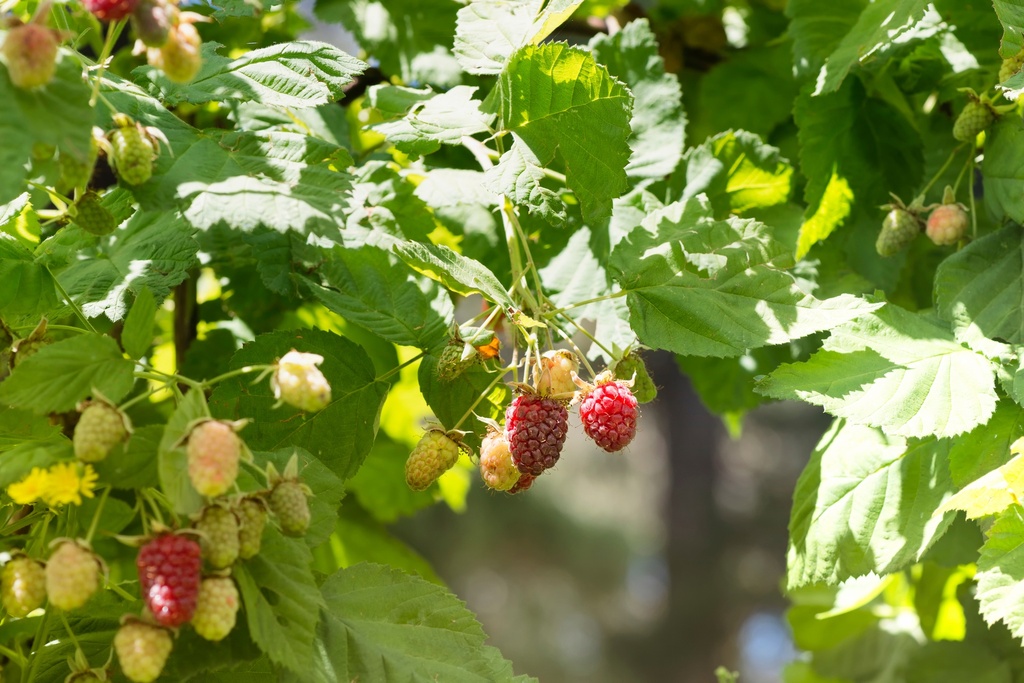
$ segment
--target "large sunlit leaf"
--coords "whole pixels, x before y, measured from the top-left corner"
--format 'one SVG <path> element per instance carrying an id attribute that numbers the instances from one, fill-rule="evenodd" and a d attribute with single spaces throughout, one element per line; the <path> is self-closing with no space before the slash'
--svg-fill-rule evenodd
<path id="1" fill-rule="evenodd" d="M 1004 512 L 989 529 L 978 563 L 976 598 L 982 615 L 990 625 L 1002 620 L 1017 639 L 1024 638 L 1024 507 L 1017 503 Z"/>
<path id="2" fill-rule="evenodd" d="M 909 441 L 899 437 L 887 437 L 878 430 L 850 424 L 837 420 L 822 439 L 797 483 L 789 529 L 788 582 L 790 588 L 821 582 L 834 584 L 852 577 L 892 573 L 916 562 L 945 531 L 954 518 L 953 513 L 932 514 L 954 490 L 946 465 L 947 443 L 935 440 Z"/>
<path id="3" fill-rule="evenodd" d="M 479 100 L 473 99 L 477 88 L 468 86 L 458 86 L 450 90 L 419 102 L 401 119 L 376 125 L 373 129 L 386 136 L 400 151 L 420 155 L 429 154 L 438 150 L 442 144 L 459 144 L 463 137 L 488 132 L 494 115 L 481 112 Z"/>

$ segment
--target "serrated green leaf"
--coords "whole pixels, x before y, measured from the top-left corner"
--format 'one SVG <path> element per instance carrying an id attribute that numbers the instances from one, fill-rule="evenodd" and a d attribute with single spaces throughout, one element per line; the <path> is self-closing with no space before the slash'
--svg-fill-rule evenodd
<path id="1" fill-rule="evenodd" d="M 610 214 L 613 199 L 626 191 L 628 183 L 624 169 L 631 155 L 627 140 L 630 134 L 629 122 L 632 110 L 632 97 L 627 88 L 608 74 L 607 68 L 596 63 L 590 52 L 558 43 L 521 48 L 512 55 L 498 80 L 499 122 L 504 131 L 513 133 L 534 152 L 540 164 L 549 164 L 559 152 L 566 165 L 566 183 L 580 201 L 584 219 L 596 219 Z M 518 201 L 508 187 L 505 192 Z"/>
<path id="2" fill-rule="evenodd" d="M 1024 499 L 1024 457 L 1018 454 L 1003 465 L 970 483 L 944 502 L 938 512 L 964 510 L 968 520 L 998 514 Z"/>
<path id="3" fill-rule="evenodd" d="M 953 437 L 988 421 L 996 407 L 994 364 L 983 356 L 955 342 L 947 328 L 934 320 L 888 304 L 882 309 L 835 329 L 821 350 L 804 363 L 782 366 L 758 384 L 758 391 L 773 398 L 802 400 L 822 407 L 831 414 L 853 422 L 881 428 L 891 434 L 910 437 Z"/>
<path id="4" fill-rule="evenodd" d="M 757 136 L 745 131 L 727 131 L 688 151 L 684 161 L 685 173 L 677 170 L 670 182 L 670 192 L 684 202 L 702 193 L 708 196 L 717 216 L 724 217 L 730 214 L 742 214 L 753 209 L 769 207 L 784 203 L 789 196 L 793 169 L 777 148 L 766 144 Z"/>
<path id="5" fill-rule="evenodd" d="M 1024 8 L 1018 0 L 992 0 L 993 8 L 1004 30 L 1000 43 L 1000 53 L 1002 57 L 1007 58 L 1014 56 L 1024 47 Z"/>
<path id="6" fill-rule="evenodd" d="M 353 250 L 336 247 L 318 272 L 324 277 L 326 287 L 307 280 L 311 291 L 326 307 L 353 322 L 396 344 L 430 349 L 444 342 L 448 337 L 454 317 L 454 310 L 449 294 L 432 281 L 417 277 L 396 258 L 381 250 L 369 247 Z"/>
<path id="7" fill-rule="evenodd" d="M 237 100 L 257 102 L 268 105 L 301 109 L 335 102 L 342 97 L 344 87 L 365 70 L 366 64 L 327 43 L 306 40 L 280 43 L 250 51 L 233 60 L 218 55 L 217 50 L 223 46 L 213 43 L 203 44 L 203 68 L 188 84 L 175 84 L 158 69 L 148 66 L 139 67 L 136 71 L 150 81 L 153 93 L 170 107 L 184 103 L 199 104 Z"/>
<path id="8" fill-rule="evenodd" d="M 346 208 L 346 245 L 355 246 L 349 236 L 354 232 L 371 231 L 366 237 L 366 243 L 382 247 L 393 242 L 392 237 L 403 237 L 416 241 L 429 241 L 429 234 L 438 226 L 429 208 L 416 194 L 416 186 L 408 174 L 398 173 L 391 164 L 371 161 L 354 170 L 353 186 Z"/>
<path id="9" fill-rule="evenodd" d="M 630 126 L 633 131 L 628 143 L 633 153 L 625 169 L 630 178 L 661 178 L 673 172 L 682 155 L 686 129 L 686 117 L 682 107 L 682 90 L 678 78 L 673 74 L 665 73 L 663 60 L 659 54 L 657 40 L 646 19 L 629 22 L 621 31 L 611 35 L 599 34 L 590 41 L 590 47 L 597 61 L 607 67 L 611 75 L 629 86 L 634 98 L 634 104 Z"/>
<path id="10" fill-rule="evenodd" d="M 334 540 L 337 545 L 337 553 L 341 555 L 342 567 L 347 567 L 366 562 L 385 565 L 411 574 L 415 574 L 428 581 L 443 586 L 444 582 L 437 575 L 428 561 L 403 541 L 392 535 L 384 525 L 358 504 L 345 504 L 338 515 Z M 433 495 L 426 492 L 415 492 L 421 496 L 426 496 L 433 504 Z M 403 487 L 409 490 L 404 481 L 404 476 L 399 472 L 397 477 Z"/>
<path id="11" fill-rule="evenodd" d="M 979 642 L 955 642 L 945 641 L 926 643 L 912 655 L 907 667 L 906 679 L 907 683 L 958 683 L 969 680 L 973 683 L 1011 683 L 1013 679 L 1010 663 L 996 655 Z"/>
<path id="12" fill-rule="evenodd" d="M 159 460 L 159 445 L 163 437 L 164 425 L 146 425 L 134 430 L 125 446 L 114 450 L 103 461 L 93 464 L 102 481 L 111 483 L 115 488 L 124 489 L 155 487 L 159 484 L 158 466 Z"/>
<path id="13" fill-rule="evenodd" d="M 788 586 L 794 588 L 817 582 L 836 583 L 852 577 L 895 572 L 916 562 L 945 531 L 953 520 L 954 514 L 932 515 L 945 499 L 954 492 L 946 465 L 948 443 L 932 440 L 910 442 L 898 437 L 887 437 L 879 431 L 837 420 L 822 439 L 797 483 L 790 523 L 790 544 L 788 552 Z"/>
<path id="14" fill-rule="evenodd" d="M 609 270 L 627 294 L 631 326 L 644 344 L 686 355 L 724 357 L 737 356 L 753 348 L 782 343 L 839 325 L 879 307 L 846 294 L 822 301 L 802 291 L 793 276 L 781 268 L 792 263 L 787 249 L 773 239 L 765 225 L 749 219 L 714 220 L 707 198 L 699 197 L 686 202 L 678 202 L 652 213 L 612 251 Z"/>
<path id="15" fill-rule="evenodd" d="M 77 403 L 97 391 L 112 401 L 118 401 L 128 393 L 134 382 L 132 362 L 125 359 L 115 341 L 110 337 L 94 334 L 81 334 L 42 347 L 36 353 L 21 361 L 9 377 L 0 384 L 0 401 L 17 408 L 30 410 L 39 414 L 66 412 L 74 409 Z"/>
<path id="16" fill-rule="evenodd" d="M 856 23 L 865 7 L 869 4 L 868 0 L 834 0 L 826 5 L 816 0 L 790 0 L 786 6 L 786 15 L 790 18 L 789 33 L 793 41 L 792 45 L 795 70 L 801 76 L 816 74 L 841 41 Z"/>
<path id="17" fill-rule="evenodd" d="M 990 626 L 1001 620 L 1010 630 L 1013 636 L 1018 639 L 1024 638 L 1024 509 L 1019 504 L 1011 507 L 998 518 L 989 530 L 978 563 L 976 596 L 981 614 Z"/>
<path id="18" fill-rule="evenodd" d="M 317 622 L 325 600 L 318 589 L 310 568 L 313 558 L 306 544 L 299 539 L 291 539 L 273 533 L 265 534 L 259 555 L 236 565 L 234 575 L 239 587 L 251 636 L 256 643 L 274 662 L 295 672 L 307 673 L 315 654 L 314 644 Z"/>
<path id="19" fill-rule="evenodd" d="M 478 261 L 464 256 L 443 245 L 427 244 L 417 242 L 405 241 L 395 243 L 391 249 L 397 255 L 412 269 L 442 284 L 451 291 L 464 295 L 479 293 L 490 301 L 508 310 L 518 309 L 495 275 Z"/>
<path id="20" fill-rule="evenodd" d="M 360 564 L 335 573 L 321 587 L 326 605 L 317 628 L 318 638 L 323 644 L 302 670 L 310 683 L 332 683 L 339 680 L 394 681 L 415 680 L 441 680 L 452 683 L 504 683 L 513 680 L 512 666 L 484 645 L 486 636 L 473 616 L 457 598 L 440 586 L 380 565 Z"/>
<path id="21" fill-rule="evenodd" d="M 401 517 L 410 515 L 435 503 L 433 491 L 412 491 L 405 482 L 404 467 L 410 452 L 409 446 L 392 440 L 385 433 L 379 433 L 370 453 L 355 476 L 347 482 L 348 488 L 354 498 L 376 519 L 387 524 L 393 523 Z"/>
<path id="22" fill-rule="evenodd" d="M 867 4 L 856 21 L 829 56 L 818 76 L 816 94 L 828 93 L 837 90 L 851 69 L 876 50 L 896 40 L 923 18 L 928 4 L 927 0 L 895 0 L 891 2 Z"/>
<path id="23" fill-rule="evenodd" d="M 583 0 L 555 0 L 549 3 L 542 0 L 474 0 L 458 11 L 455 38 L 454 52 L 464 70 L 472 74 L 498 74 L 514 52 L 523 46 L 539 44 L 567 19 L 582 4 Z"/>
<path id="24" fill-rule="evenodd" d="M 129 356 L 136 359 L 141 358 L 149 349 L 153 342 L 153 330 L 155 317 L 157 309 L 157 303 L 151 290 L 146 287 L 142 287 L 136 297 L 126 318 L 122 333 L 122 344 Z"/>
<path id="25" fill-rule="evenodd" d="M 1015 116 L 1003 116 L 987 129 L 986 151 L 982 166 L 982 176 L 984 188 L 984 201 L 989 213 L 998 224 L 1008 218 L 1017 223 L 1024 223 L 1024 198 L 1018 190 L 1024 180 L 1024 171 L 1019 163 L 1020 155 L 1024 150 L 1024 121 Z"/>
<path id="26" fill-rule="evenodd" d="M 9 324 L 38 322 L 40 318 L 60 307 L 53 278 L 50 272 L 43 266 L 34 262 L 33 254 L 14 238 L 4 233 L 0 233 L 0 316 Z"/>
<path id="27" fill-rule="evenodd" d="M 1007 463 L 1011 457 L 1010 450 L 1012 444 L 1024 435 L 1024 409 L 1010 401 L 1002 400 L 999 404 L 991 419 L 971 431 L 956 438 L 951 446 L 949 467 L 953 481 L 959 486 L 963 486 L 977 479 Z"/>
<path id="28" fill-rule="evenodd" d="M 211 397 L 210 406 L 216 415 L 233 419 L 250 418 L 254 420 L 241 436 L 253 450 L 273 451 L 286 446 L 297 446 L 310 452 L 342 479 L 348 479 L 357 471 L 373 442 L 380 410 L 387 392 L 388 384 L 375 380 L 373 363 L 362 348 L 344 337 L 317 329 L 305 329 L 261 335 L 233 355 L 229 369 L 272 363 L 292 349 L 324 356 L 324 363 L 319 367 L 332 387 L 332 402 L 318 413 L 305 413 L 286 405 L 276 408 L 269 381 L 251 384 L 253 377 L 242 377 L 221 383 Z"/>
<path id="29" fill-rule="evenodd" d="M 543 184 L 545 180 L 544 167 L 532 149 L 513 132 L 511 146 L 501 157 L 498 163 L 485 171 L 484 182 L 486 188 L 497 195 L 506 195 L 516 204 L 527 209 L 529 213 L 535 214 L 554 226 L 565 225 L 567 218 L 565 203 L 559 194 Z"/>
<path id="30" fill-rule="evenodd" d="M 401 151 L 416 155 L 425 155 L 437 151 L 442 144 L 459 145 L 463 137 L 488 132 L 495 116 L 480 111 L 481 102 L 473 97 L 478 88 L 467 86 L 458 86 L 446 92 L 421 101 L 413 106 L 403 118 L 375 125 L 373 129 L 384 135 Z"/>
<path id="31" fill-rule="evenodd" d="M 796 259 L 802 259 L 816 243 L 823 241 L 835 230 L 841 226 L 850 213 L 854 196 L 848 182 L 833 170 L 832 174 L 813 213 L 809 215 L 800 228 L 796 253 Z"/>

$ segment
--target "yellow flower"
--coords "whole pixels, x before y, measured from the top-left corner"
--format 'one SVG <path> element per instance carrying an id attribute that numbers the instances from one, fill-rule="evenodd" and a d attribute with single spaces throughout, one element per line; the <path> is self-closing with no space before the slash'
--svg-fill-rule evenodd
<path id="1" fill-rule="evenodd" d="M 97 475 L 90 465 L 86 465 L 84 475 L 80 475 L 78 463 L 64 462 L 52 466 L 48 471 L 48 482 L 42 493 L 43 500 L 49 505 L 54 507 L 71 503 L 79 506 L 82 501 L 82 496 L 92 497 Z"/>
<path id="2" fill-rule="evenodd" d="M 33 468 L 29 474 L 20 481 L 8 486 L 7 490 L 8 494 L 15 503 L 20 504 L 29 504 L 34 502 L 41 497 L 48 486 L 48 472 L 40 468 Z"/>

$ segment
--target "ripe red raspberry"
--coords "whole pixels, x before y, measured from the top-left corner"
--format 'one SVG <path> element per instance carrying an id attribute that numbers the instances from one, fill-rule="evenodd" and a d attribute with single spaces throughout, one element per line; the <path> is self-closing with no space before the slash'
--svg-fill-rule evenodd
<path id="1" fill-rule="evenodd" d="M 507 491 L 510 494 L 517 494 L 529 490 L 533 484 L 537 477 L 529 474 L 521 474 L 520 477 L 514 486 Z"/>
<path id="2" fill-rule="evenodd" d="M 424 491 L 445 472 L 456 464 L 459 456 L 459 444 L 441 430 L 433 429 L 424 434 L 411 453 L 406 462 L 405 473 L 407 485 L 414 491 Z"/>
<path id="3" fill-rule="evenodd" d="M 31 23 L 10 28 L 0 50 L 6 61 L 8 73 L 13 84 L 18 88 L 27 89 L 41 87 L 49 83 L 55 75 L 59 33 L 42 25 Z"/>
<path id="4" fill-rule="evenodd" d="M 172 635 L 165 629 L 138 621 L 129 621 L 121 626 L 114 638 L 114 646 L 122 671 L 127 678 L 136 683 L 150 683 L 159 677 L 170 654 L 173 647 Z"/>
<path id="5" fill-rule="evenodd" d="M 288 536 L 301 536 L 305 534 L 311 521 L 311 514 L 305 488 L 300 482 L 292 480 L 284 480 L 276 485 L 270 495 L 269 504 L 271 510 L 277 518 L 282 533 Z"/>
<path id="6" fill-rule="evenodd" d="M 203 579 L 199 591 L 197 607 L 191 622 L 196 632 L 206 640 L 217 642 L 227 636 L 235 626 L 239 603 L 239 593 L 232 579 L 225 577 L 211 577 Z"/>
<path id="7" fill-rule="evenodd" d="M 260 551 L 262 538 L 268 515 L 266 504 L 261 499 L 253 498 L 244 498 L 235 510 L 239 520 L 238 542 L 239 546 L 239 558 L 248 559 L 257 555 Z"/>
<path id="8" fill-rule="evenodd" d="M 50 604 L 65 611 L 77 609 L 85 604 L 99 590 L 100 580 L 100 563 L 95 555 L 87 548 L 74 541 L 63 541 L 51 555 L 46 566 L 46 589 Z"/>
<path id="9" fill-rule="evenodd" d="M 537 476 L 557 463 L 567 434 L 568 420 L 568 412 L 563 404 L 553 399 L 531 394 L 523 394 L 516 397 L 506 409 L 506 433 L 513 461 L 520 472 Z"/>
<path id="10" fill-rule="evenodd" d="M 110 160 L 119 177 L 125 182 L 131 185 L 141 185 L 151 178 L 153 170 L 153 163 L 158 150 L 156 143 L 151 139 L 146 130 L 128 116 L 121 114 L 114 114 L 115 128 L 109 135 L 111 153 Z"/>
<path id="11" fill-rule="evenodd" d="M 541 357 L 535 359 L 533 374 L 534 386 L 538 394 L 545 396 L 553 394 L 567 394 L 575 391 L 576 387 L 571 375 L 579 369 L 579 363 L 576 357 L 570 350 L 553 350 L 545 352 Z"/>
<path id="12" fill-rule="evenodd" d="M 8 561 L 0 574 L 0 597 L 6 610 L 11 617 L 22 618 L 41 606 L 46 598 L 46 580 L 44 566 L 35 560 L 23 555 L 19 555 Z"/>
<path id="13" fill-rule="evenodd" d="M 195 610 L 201 570 L 201 549 L 199 543 L 182 535 L 168 534 L 159 536 L 145 544 L 140 550 L 136 561 L 143 599 L 158 624 L 175 628 L 190 620 Z"/>
<path id="14" fill-rule="evenodd" d="M 970 220 L 964 207 L 956 203 L 942 204 L 933 210 L 926 223 L 926 233 L 933 243 L 940 246 L 956 244 L 966 233 L 970 224 Z"/>
<path id="15" fill-rule="evenodd" d="M 220 505 L 211 505 L 205 508 L 200 519 L 196 524 L 195 529 L 200 532 L 201 544 L 203 557 L 210 566 L 216 569 L 221 569 L 231 566 L 239 555 L 239 525 L 238 520 L 234 512 Z"/>
<path id="16" fill-rule="evenodd" d="M 586 394 L 580 403 L 579 414 L 586 434 L 596 442 L 600 447 L 609 452 L 619 451 L 631 442 L 636 433 L 637 415 L 637 401 L 626 384 L 620 381 L 605 381 Z"/>
<path id="17" fill-rule="evenodd" d="M 150 48 L 147 52 L 147 58 L 150 65 L 163 71 L 167 78 L 173 82 L 183 84 L 190 82 L 199 71 L 202 65 L 201 46 L 202 41 L 194 25 L 190 23 L 182 22 L 170 28 L 167 40 L 161 48 Z"/>
<path id="18" fill-rule="evenodd" d="M 117 408 L 103 401 L 93 401 L 84 407 L 73 435 L 73 444 L 76 457 L 83 462 L 98 462 L 106 458 L 112 448 L 126 439 L 128 435 L 124 417 Z"/>
<path id="19" fill-rule="evenodd" d="M 489 488 L 499 491 L 507 491 L 517 484 L 522 475 L 516 467 L 512 460 L 508 442 L 504 432 L 491 431 L 483 440 L 480 449 L 480 455 L 479 466 L 482 479 Z"/>
<path id="20" fill-rule="evenodd" d="M 209 420 L 196 425 L 189 434 L 187 447 L 188 469 L 189 477 L 196 491 L 207 497 L 215 497 L 228 491 L 234 483 L 237 477 L 242 443 L 231 425 L 225 422 Z"/>
<path id="21" fill-rule="evenodd" d="M 108 22 L 121 20 L 131 14 L 136 4 L 137 0 L 83 0 L 86 9 L 100 20 Z"/>

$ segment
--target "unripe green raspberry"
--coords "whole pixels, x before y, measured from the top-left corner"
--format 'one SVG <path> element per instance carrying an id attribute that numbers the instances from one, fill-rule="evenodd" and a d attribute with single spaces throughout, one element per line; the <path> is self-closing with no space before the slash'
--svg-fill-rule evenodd
<path id="1" fill-rule="evenodd" d="M 635 351 L 626 355 L 615 364 L 614 371 L 615 378 L 621 380 L 633 380 L 632 392 L 639 403 L 646 403 L 652 401 L 657 395 L 657 389 L 649 374 L 643 359 Z"/>
<path id="2" fill-rule="evenodd" d="M 160 48 L 150 48 L 147 53 L 149 64 L 163 71 L 167 78 L 176 83 L 184 84 L 190 82 L 199 71 L 202 65 L 201 46 L 201 39 L 198 32 L 193 24 L 183 22 L 171 27 L 166 43 Z"/>
<path id="3" fill-rule="evenodd" d="M 113 232 L 117 226 L 116 220 L 112 213 L 102 205 L 100 196 L 96 192 L 89 190 L 80 197 L 74 207 L 74 222 L 87 232 L 99 236 L 104 236 Z"/>
<path id="4" fill-rule="evenodd" d="M 311 513 L 305 489 L 299 481 L 286 480 L 277 484 L 271 493 L 268 501 L 271 510 L 276 517 L 282 533 L 288 536 L 301 536 L 305 534 L 311 521 Z"/>
<path id="5" fill-rule="evenodd" d="M 572 377 L 572 373 L 578 371 L 579 367 L 578 358 L 569 350 L 549 350 L 534 361 L 533 379 L 536 392 L 543 397 L 554 394 L 567 394 L 572 393 L 577 389 Z"/>
<path id="6" fill-rule="evenodd" d="M 1002 83 L 1008 80 L 1018 72 L 1024 64 L 1024 55 L 1020 53 L 1012 57 L 1004 59 L 1001 65 L 998 75 L 998 82 Z"/>
<path id="7" fill-rule="evenodd" d="M 883 221 L 883 225 L 876 242 L 876 252 L 883 257 L 890 257 L 901 251 L 909 245 L 920 231 L 920 222 L 913 214 L 906 210 L 895 206 L 889 212 Z"/>
<path id="8" fill-rule="evenodd" d="M 991 124 L 995 117 L 995 113 L 989 105 L 971 97 L 954 123 L 953 130 L 953 136 L 956 140 L 964 142 L 974 142 L 977 136 Z"/>
<path id="9" fill-rule="evenodd" d="M 46 589 L 50 604 L 66 611 L 80 608 L 99 590 L 100 580 L 100 563 L 91 551 L 74 541 L 63 541 L 51 555 L 46 566 Z"/>
<path id="10" fill-rule="evenodd" d="M 47 85 L 55 76 L 59 34 L 53 30 L 41 25 L 31 23 L 11 28 L 8 32 L 0 51 L 5 59 L 8 73 L 13 84 L 20 89 L 31 89 Z"/>
<path id="11" fill-rule="evenodd" d="M 456 464 L 459 456 L 459 445 L 440 430 L 429 430 L 420 440 L 411 453 L 406 463 L 405 470 L 407 484 L 412 490 L 419 491 L 425 490 L 445 472 Z"/>
<path id="12" fill-rule="evenodd" d="M 490 431 L 483 440 L 480 449 L 480 456 L 479 465 L 481 477 L 486 485 L 493 490 L 502 491 L 507 491 L 514 487 L 520 478 L 521 474 L 515 465 L 512 459 L 507 439 L 503 431 Z"/>
<path id="13" fill-rule="evenodd" d="M 196 632 L 206 640 L 217 642 L 226 637 L 234 628 L 239 607 L 239 593 L 232 579 L 225 577 L 209 577 L 202 580 L 199 590 L 196 610 L 191 621 Z"/>
<path id="14" fill-rule="evenodd" d="M 195 527 L 200 533 L 201 544 L 203 557 L 210 566 L 216 569 L 228 568 L 236 560 L 239 554 L 239 524 L 234 512 L 220 505 L 210 505 L 205 508 L 200 519 Z"/>
<path id="15" fill-rule="evenodd" d="M 475 348 L 461 341 L 453 340 L 441 352 L 436 369 L 437 378 L 443 382 L 451 382 L 479 362 L 480 358 Z"/>
<path id="16" fill-rule="evenodd" d="M 158 678 L 164 667 L 173 647 L 172 637 L 167 629 L 136 621 L 129 621 L 120 627 L 114 638 L 114 646 L 122 671 L 127 678 L 136 683 L 150 683 Z"/>
<path id="17" fill-rule="evenodd" d="M 94 127 L 85 159 L 81 160 L 62 148 L 58 158 L 60 169 L 60 178 L 58 186 L 64 192 L 70 194 L 76 189 L 86 188 L 93 174 L 98 157 L 102 133 L 99 129 Z"/>
<path id="18" fill-rule="evenodd" d="M 102 401 L 92 401 L 85 407 L 75 428 L 73 439 L 74 453 L 79 460 L 92 463 L 101 461 L 106 458 L 111 449 L 126 439 L 128 434 L 123 415 L 117 408 Z"/>
<path id="19" fill-rule="evenodd" d="M 235 509 L 239 519 L 239 557 L 246 559 L 256 556 L 260 551 L 263 532 L 267 521 L 268 514 L 266 506 L 262 501 L 254 498 L 244 498 Z"/>
<path id="20" fill-rule="evenodd" d="M 140 185 L 152 178 L 153 164 L 157 151 L 153 143 L 138 124 L 122 113 L 114 116 L 115 129 L 109 135 L 111 147 L 111 162 L 119 177 L 125 182 L 131 185 Z"/>
<path id="21" fill-rule="evenodd" d="M 215 497 L 228 491 L 233 485 L 237 477 L 242 445 L 241 441 L 230 424 L 221 421 L 209 420 L 201 423 L 192 429 L 188 438 L 187 452 L 189 477 L 195 489 L 202 495 L 209 497 Z"/>
<path id="22" fill-rule="evenodd" d="M 271 380 L 275 398 L 283 402 L 308 412 L 317 412 L 331 403 L 331 387 L 317 366 L 325 360 L 319 355 L 292 350 L 279 360 Z"/>
<path id="23" fill-rule="evenodd" d="M 0 573 L 0 597 L 6 610 L 11 617 L 22 618 L 42 606 L 46 598 L 46 577 L 43 565 L 30 557 L 19 555 L 7 562 Z"/>

